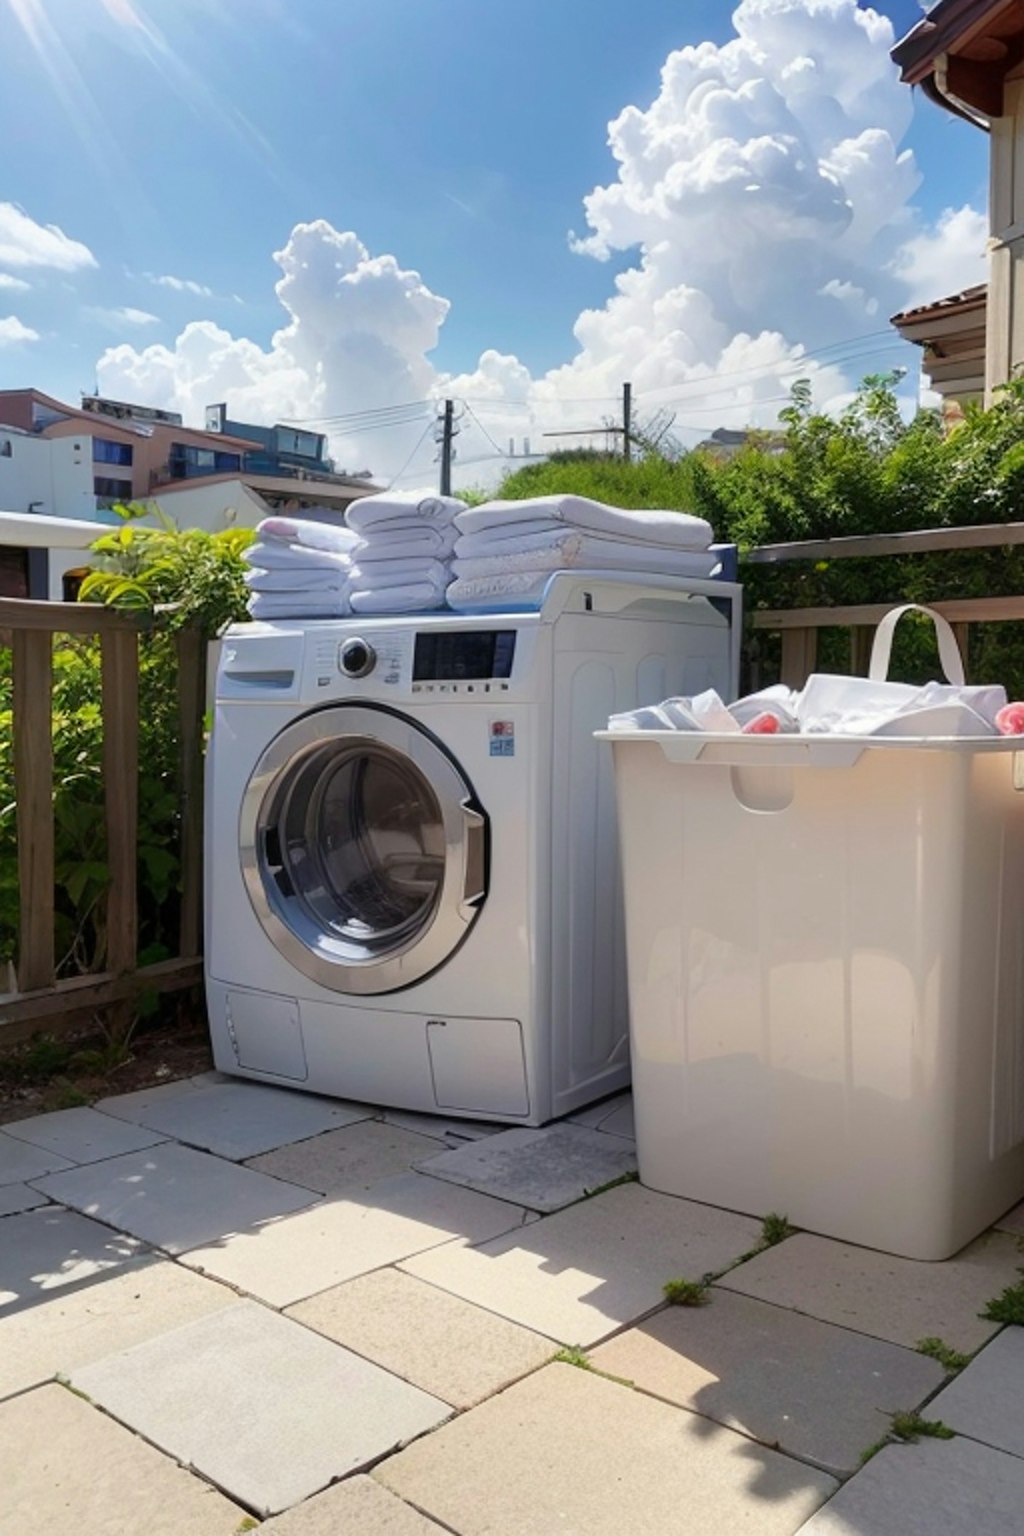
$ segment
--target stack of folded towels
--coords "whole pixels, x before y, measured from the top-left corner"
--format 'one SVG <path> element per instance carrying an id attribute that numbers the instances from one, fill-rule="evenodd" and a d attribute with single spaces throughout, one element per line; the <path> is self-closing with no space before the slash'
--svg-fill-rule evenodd
<path id="1" fill-rule="evenodd" d="M 457 533 L 454 518 L 465 503 L 450 497 L 412 492 L 387 492 L 361 498 L 350 505 L 345 515 L 349 527 L 358 538 L 353 555 L 351 607 L 356 614 L 400 614 L 434 610 L 445 607 L 445 591 L 451 579 L 450 561 Z"/>
<path id="2" fill-rule="evenodd" d="M 640 511 L 615 508 L 576 495 L 554 495 L 519 501 L 493 501 L 474 508 L 460 507 L 455 520 L 459 535 L 454 547 L 453 580 L 447 591 L 447 604 L 455 610 L 537 606 L 553 573 L 560 570 L 638 572 L 706 579 L 715 573 L 720 562 L 711 547 L 713 535 L 710 525 L 698 517 L 675 511 Z"/>
<path id="3" fill-rule="evenodd" d="M 257 527 L 257 541 L 246 549 L 245 558 L 250 568 L 244 579 L 251 593 L 247 607 L 253 619 L 273 619 L 283 617 L 338 617 L 349 613 L 353 549 L 359 540 L 347 528 L 318 521 L 279 516 L 264 519 Z"/>

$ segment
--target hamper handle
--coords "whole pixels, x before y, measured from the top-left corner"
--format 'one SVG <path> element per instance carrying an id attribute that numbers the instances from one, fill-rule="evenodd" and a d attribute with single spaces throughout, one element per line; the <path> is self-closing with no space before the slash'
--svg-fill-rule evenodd
<path id="1" fill-rule="evenodd" d="M 909 603 L 894 608 L 887 613 L 877 626 L 873 641 L 867 678 L 876 681 L 884 681 L 888 676 L 894 632 L 899 621 L 908 612 L 918 612 L 930 618 L 935 627 L 940 660 L 947 683 L 961 688 L 966 683 L 963 660 L 954 632 L 946 619 L 934 609 L 919 604 Z"/>

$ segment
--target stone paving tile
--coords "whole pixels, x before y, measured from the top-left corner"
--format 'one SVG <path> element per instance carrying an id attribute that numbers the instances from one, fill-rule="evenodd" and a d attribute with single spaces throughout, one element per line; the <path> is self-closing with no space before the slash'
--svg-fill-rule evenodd
<path id="1" fill-rule="evenodd" d="M 994 1224 L 998 1230 L 1010 1232 L 1020 1235 L 1024 1235 L 1024 1203 L 1023 1201 Z"/>
<path id="2" fill-rule="evenodd" d="M 0 1218 L 33 1209 L 47 1203 L 46 1197 L 25 1184 L 0 1185 Z"/>
<path id="3" fill-rule="evenodd" d="M 905 1259 L 801 1233 L 759 1255 L 718 1282 L 724 1287 L 912 1348 L 924 1337 L 938 1336 L 954 1349 L 971 1352 L 993 1335 L 999 1325 L 978 1318 L 986 1302 L 1016 1280 L 1020 1257 L 1015 1239 L 1005 1234 L 986 1234 L 951 1259 L 937 1263 Z"/>
<path id="4" fill-rule="evenodd" d="M 135 1238 L 112 1232 L 109 1228 L 76 1213 L 51 1205 L 22 1214 L 5 1217 L 0 1224 L 0 1317 L 51 1298 L 52 1293 L 64 1287 L 81 1286 L 108 1272 L 129 1264 L 145 1250 Z"/>
<path id="5" fill-rule="evenodd" d="M 984 1348 L 974 1361 L 929 1404 L 929 1414 L 941 1419 L 956 1431 L 1024 1459 L 1024 1328 L 1011 1326 L 1006 1328 Z"/>
<path id="6" fill-rule="evenodd" d="M 589 1345 L 660 1305 L 664 1282 L 680 1276 L 696 1278 L 729 1264 L 758 1240 L 761 1225 L 755 1220 L 650 1191 L 637 1184 L 626 1184 L 476 1248 L 453 1247 L 422 1254 L 401 1264 L 403 1270 L 565 1344 Z"/>
<path id="7" fill-rule="evenodd" d="M 715 1290 L 711 1303 L 699 1308 L 672 1307 L 600 1347 L 590 1356 L 596 1368 L 632 1381 L 637 1387 L 700 1413 L 841 1476 L 857 1470 L 862 1452 L 888 1428 L 887 1413 L 917 1407 L 945 1379 L 940 1365 L 914 1352 L 735 1294 Z"/>
<path id="8" fill-rule="evenodd" d="M 440 1144 L 435 1140 L 380 1121 L 366 1120 L 262 1155 L 247 1162 L 248 1167 L 328 1195 L 347 1193 L 367 1188 L 380 1180 L 410 1171 L 417 1162 L 438 1152 Z"/>
<path id="9" fill-rule="evenodd" d="M 304 1207 L 317 1198 L 313 1193 L 168 1141 L 154 1147 L 37 1181 L 38 1188 L 58 1200 L 173 1253 L 256 1228 L 259 1224 Z"/>
<path id="10" fill-rule="evenodd" d="M 378 1112 L 378 1118 L 384 1122 L 454 1145 L 499 1133 L 507 1129 L 505 1124 L 447 1117 L 408 1111 L 385 1109 Z"/>
<path id="11" fill-rule="evenodd" d="M 888 1447 L 871 1459 L 799 1532 L 799 1536 L 1008 1536 L 1021 1530 L 1024 1505 L 1024 1461 L 958 1437 L 951 1441 L 924 1439 L 915 1444 Z"/>
<path id="12" fill-rule="evenodd" d="M 78 1107 L 37 1116 L 19 1122 L 8 1128 L 10 1134 L 45 1151 L 54 1153 L 74 1164 L 84 1164 L 136 1151 L 158 1143 L 164 1139 L 160 1133 L 117 1119 L 87 1107 Z"/>
<path id="13" fill-rule="evenodd" d="M 28 1144 L 25 1140 L 15 1138 L 6 1131 L 0 1129 L 0 1187 L 33 1181 L 50 1173 L 71 1168 L 75 1164 L 56 1154 Z"/>
<path id="14" fill-rule="evenodd" d="M 593 1129 L 562 1122 L 538 1129 L 515 1128 L 430 1158 L 418 1165 L 422 1172 L 511 1201 L 537 1211 L 550 1213 L 581 1199 L 587 1193 L 636 1170 L 636 1152 L 633 1142 L 604 1135 Z"/>
<path id="15" fill-rule="evenodd" d="M 262 1515 L 277 1513 L 429 1429 L 450 1415 L 448 1406 L 315 1333 L 252 1302 L 244 1302 L 70 1373 L 71 1383 L 116 1418 Z"/>
<path id="16" fill-rule="evenodd" d="M 184 1263 L 220 1278 L 275 1306 L 283 1307 L 365 1273 L 440 1244 L 453 1243 L 457 1238 L 477 1243 L 522 1225 L 528 1213 L 507 1203 L 415 1174 L 382 1181 L 354 1198 L 326 1200 L 295 1216 L 190 1252 Z"/>
<path id="17" fill-rule="evenodd" d="M 271 1536 L 443 1536 L 442 1529 L 366 1475 L 356 1475 L 269 1521 L 262 1528 Z"/>
<path id="18" fill-rule="evenodd" d="M 556 1346 L 551 1341 L 397 1270 L 384 1268 L 314 1297 L 288 1310 L 291 1316 L 456 1407 L 470 1407 L 550 1360 Z"/>
<path id="19" fill-rule="evenodd" d="M 164 1089 L 102 1100 L 97 1107 L 105 1113 L 137 1123 L 224 1158 L 243 1160 L 316 1135 L 322 1132 L 368 1118 L 374 1113 L 366 1107 L 295 1091 L 244 1081 L 214 1082 L 191 1079 L 185 1092 L 164 1096 Z"/>
<path id="20" fill-rule="evenodd" d="M 833 1479 L 708 1421 L 572 1366 L 554 1363 L 376 1467 L 375 1478 L 463 1536 L 623 1536 L 727 1536 L 742 1530 L 762 1536 L 790 1536 L 836 1487 Z"/>
<path id="21" fill-rule="evenodd" d="M 632 1106 L 632 1092 L 626 1090 L 572 1112 L 565 1118 L 569 1122 L 597 1129 L 607 1120 Z"/>
<path id="22" fill-rule="evenodd" d="M 59 1375 L 68 1376 L 72 1369 L 175 1328 L 193 1319 L 238 1303 L 236 1293 L 168 1261 L 145 1256 L 137 1262 L 104 1275 L 101 1282 L 70 1291 L 56 1291 L 50 1299 L 0 1319 L 0 1397 L 9 1396 Z"/>
<path id="23" fill-rule="evenodd" d="M 82 1536 L 235 1536 L 245 1511 L 63 1387 L 50 1384 L 0 1405 L 0 1536 L 32 1536 L 42 1532 Z"/>
<path id="24" fill-rule="evenodd" d="M 596 1128 L 603 1133 L 620 1136 L 635 1140 L 635 1124 L 633 1103 L 630 1096 L 629 1102 L 622 1105 Z"/>

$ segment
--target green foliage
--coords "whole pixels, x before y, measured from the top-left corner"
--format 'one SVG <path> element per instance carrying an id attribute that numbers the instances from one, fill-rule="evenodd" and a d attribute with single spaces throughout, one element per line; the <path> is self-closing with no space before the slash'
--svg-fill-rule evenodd
<path id="1" fill-rule="evenodd" d="M 153 629 L 140 637 L 140 695 L 138 869 L 140 916 L 140 963 L 154 962 L 175 952 L 179 874 L 177 668 L 172 631 L 187 624 L 199 625 L 209 636 L 231 619 L 244 617 L 246 596 L 242 552 L 253 535 L 244 529 L 217 533 L 141 527 L 135 520 L 140 508 L 125 508 L 123 526 L 100 538 L 93 550 L 94 567 L 83 583 L 79 599 L 155 615 Z M 59 976 L 102 970 L 107 948 L 105 902 L 109 881 L 103 789 L 100 647 L 93 637 L 57 635 L 53 651 L 53 719 L 55 859 L 55 934 Z M 18 908 L 10 650 L 0 648 L 0 963 L 16 961 Z"/>
<path id="2" fill-rule="evenodd" d="M 796 1229 L 789 1224 L 787 1216 L 772 1212 L 763 1218 L 761 1244 L 762 1249 L 777 1245 L 795 1233 Z"/>
<path id="3" fill-rule="evenodd" d="M 670 1305 L 695 1307 L 705 1305 L 710 1299 L 708 1292 L 708 1285 L 706 1281 L 697 1282 L 682 1278 L 667 1281 L 663 1287 L 663 1294 Z"/>
<path id="4" fill-rule="evenodd" d="M 922 1437 L 945 1439 L 955 1438 L 954 1431 L 940 1420 L 926 1420 L 916 1411 L 895 1411 L 891 1416 L 891 1433 L 899 1439 L 908 1442 L 915 1442 Z"/>
<path id="5" fill-rule="evenodd" d="M 917 1351 L 937 1361 L 948 1374 L 957 1374 L 969 1364 L 971 1356 L 955 1350 L 938 1337 L 930 1336 L 920 1339 L 915 1347 Z"/>
<path id="6" fill-rule="evenodd" d="M 1005 1288 L 1001 1295 L 989 1301 L 980 1316 L 987 1320 L 1007 1324 L 1024 1325 L 1024 1279 Z"/>
<path id="7" fill-rule="evenodd" d="M 946 436 L 937 413 L 924 410 L 905 422 L 897 405 L 894 376 L 867 377 L 851 405 L 836 418 L 813 413 L 807 381 L 798 381 L 781 416 L 782 437 L 756 439 L 732 459 L 695 451 L 674 462 L 650 453 L 633 463 L 591 452 L 564 455 L 514 473 L 498 493 L 513 498 L 572 491 L 623 506 L 679 508 L 706 516 L 719 540 L 736 542 L 742 551 L 760 544 L 1024 520 L 1024 378 L 1009 383 L 988 411 L 970 408 L 963 423 Z M 935 601 L 945 598 L 1019 595 L 1024 589 L 1024 546 L 906 556 L 743 566 L 746 610 Z M 992 624 L 973 628 L 968 668 L 973 682 L 1004 682 L 1012 696 L 1024 697 L 1024 625 Z M 893 676 L 920 683 L 939 674 L 931 629 L 912 621 L 898 630 L 893 656 Z M 778 676 L 779 638 L 751 634 L 747 648 L 751 687 L 767 684 Z M 819 670 L 850 671 L 850 632 L 839 628 L 819 630 Z"/>
<path id="8" fill-rule="evenodd" d="M 589 1370 L 593 1369 L 588 1355 L 580 1346 L 568 1346 L 561 1349 L 553 1355 L 552 1361 L 556 1363 L 565 1363 L 581 1369 Z"/>

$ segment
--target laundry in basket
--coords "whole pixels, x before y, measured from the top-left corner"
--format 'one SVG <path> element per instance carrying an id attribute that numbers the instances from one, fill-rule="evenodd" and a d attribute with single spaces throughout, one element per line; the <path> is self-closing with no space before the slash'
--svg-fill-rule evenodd
<path id="1" fill-rule="evenodd" d="M 867 677 L 813 673 L 799 693 L 780 684 L 748 696 L 727 707 L 713 691 L 690 699 L 673 699 L 609 719 L 609 731 L 656 730 L 690 730 L 725 736 L 742 732 L 848 736 L 964 738 L 1024 734 L 1024 706 L 1008 704 L 1005 688 L 997 685 L 966 685 L 962 658 L 952 628 L 938 612 L 918 604 L 904 604 L 888 612 L 876 628 Z M 893 635 L 899 619 L 912 610 L 926 615 L 935 625 L 945 682 L 931 682 L 923 686 L 888 681 Z"/>

